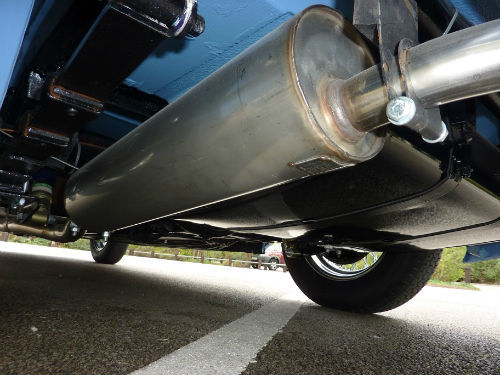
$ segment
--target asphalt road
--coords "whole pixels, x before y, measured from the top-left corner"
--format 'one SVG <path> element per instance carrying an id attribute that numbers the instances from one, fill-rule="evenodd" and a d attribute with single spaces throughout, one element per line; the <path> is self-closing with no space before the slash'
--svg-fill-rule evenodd
<path id="1" fill-rule="evenodd" d="M 136 375 L 159 374 L 493 374 L 500 375 L 500 287 L 482 287 L 481 292 L 427 287 L 410 302 L 399 308 L 382 314 L 360 315 L 322 308 L 307 300 L 297 289 L 287 273 L 195 264 L 144 258 L 126 257 L 116 266 L 106 266 L 93 263 L 88 252 L 0 243 L 0 374 L 132 374 Z"/>

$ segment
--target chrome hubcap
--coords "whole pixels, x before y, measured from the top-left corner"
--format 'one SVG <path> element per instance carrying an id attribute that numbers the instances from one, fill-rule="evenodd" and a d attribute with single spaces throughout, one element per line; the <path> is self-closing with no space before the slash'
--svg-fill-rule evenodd
<path id="1" fill-rule="evenodd" d="M 328 278 L 338 280 L 344 280 L 344 281 L 356 279 L 369 272 L 377 266 L 385 253 L 379 252 L 367 252 L 363 258 L 353 263 L 347 264 L 339 264 L 331 260 L 323 253 L 307 257 L 308 262 L 316 272 Z"/>
<path id="2" fill-rule="evenodd" d="M 94 246 L 96 251 L 99 252 L 103 251 L 107 244 L 107 240 L 106 242 L 104 239 L 100 239 L 98 240 L 94 240 Z"/>
<path id="3" fill-rule="evenodd" d="M 104 233 L 103 231 L 102 237 L 96 240 L 93 240 L 94 244 L 95 251 L 99 252 L 103 251 L 107 244 L 110 236 L 110 232 L 106 231 Z"/>

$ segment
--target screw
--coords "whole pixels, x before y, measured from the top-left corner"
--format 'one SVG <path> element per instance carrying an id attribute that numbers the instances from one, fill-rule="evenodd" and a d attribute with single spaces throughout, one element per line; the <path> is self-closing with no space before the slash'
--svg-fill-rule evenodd
<path id="1" fill-rule="evenodd" d="M 104 231 L 106 232 L 103 232 L 103 239 L 106 243 L 108 241 L 110 234 L 108 231 Z"/>
<path id="2" fill-rule="evenodd" d="M 410 97 L 401 96 L 391 100 L 388 104 L 386 110 L 386 114 L 388 119 L 392 124 L 397 125 L 405 125 L 409 123 L 415 116 L 416 112 L 416 107 L 415 103 Z"/>

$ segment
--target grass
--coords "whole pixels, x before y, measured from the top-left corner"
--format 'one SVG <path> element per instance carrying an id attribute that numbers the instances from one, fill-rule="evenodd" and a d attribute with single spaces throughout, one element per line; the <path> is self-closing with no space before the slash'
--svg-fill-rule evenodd
<path id="1" fill-rule="evenodd" d="M 459 289 L 472 290 L 479 291 L 480 289 L 470 284 L 462 282 L 449 282 L 431 279 L 427 284 L 429 286 L 439 287 L 450 288 Z"/>
<path id="2" fill-rule="evenodd" d="M 157 258 L 161 254 L 170 254 L 171 256 L 160 257 L 163 259 L 174 259 L 174 253 L 181 255 L 177 260 L 200 263 L 200 259 L 182 257 L 182 255 L 194 256 L 200 257 L 202 252 L 198 250 L 184 249 L 176 249 L 160 247 L 134 245 L 130 244 L 128 254 L 132 251 L 137 252 L 133 255 L 139 256 L 148 257 L 153 250 Z M 68 243 L 57 243 L 47 240 L 31 236 L 17 236 L 13 234 L 8 234 L 8 242 L 22 243 L 41 246 L 48 246 L 62 248 L 85 250 L 90 251 L 89 239 L 80 239 L 74 242 Z M 222 265 L 228 265 L 230 257 L 234 261 L 231 266 L 240 267 L 246 267 L 250 266 L 246 263 L 237 262 L 238 260 L 249 261 L 253 255 L 248 253 L 205 250 L 203 252 L 206 264 L 221 264 L 221 262 L 208 259 L 206 258 L 213 258 L 222 259 Z"/>

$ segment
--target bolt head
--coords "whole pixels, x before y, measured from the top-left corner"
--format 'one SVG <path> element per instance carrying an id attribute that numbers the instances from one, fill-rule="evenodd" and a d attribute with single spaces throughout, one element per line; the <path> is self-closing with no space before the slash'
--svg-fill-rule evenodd
<path id="1" fill-rule="evenodd" d="M 71 107 L 67 109 L 67 115 L 70 117 L 74 117 L 78 114 L 78 110 L 72 107 Z"/>
<path id="2" fill-rule="evenodd" d="M 26 202 L 25 198 L 20 198 L 18 202 L 19 205 L 22 206 L 23 206 Z"/>
<path id="3" fill-rule="evenodd" d="M 73 236 L 76 236 L 78 234 L 79 230 L 79 228 L 77 224 L 73 222 L 70 222 L 70 228 Z"/>
<path id="4" fill-rule="evenodd" d="M 388 119 L 392 124 L 399 125 L 406 125 L 412 121 L 415 116 L 416 112 L 416 106 L 414 101 L 410 98 L 404 96 L 400 96 L 391 100 L 388 104 L 386 110 L 386 114 Z"/>

